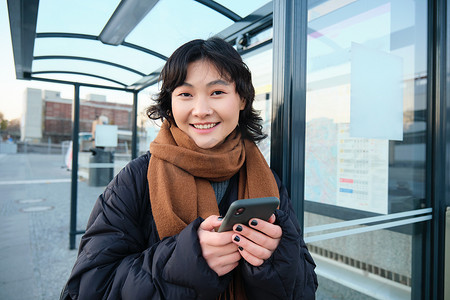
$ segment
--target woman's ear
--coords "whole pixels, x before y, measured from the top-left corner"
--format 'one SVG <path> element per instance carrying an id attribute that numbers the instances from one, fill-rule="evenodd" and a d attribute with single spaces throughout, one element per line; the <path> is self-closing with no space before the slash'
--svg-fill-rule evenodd
<path id="1" fill-rule="evenodd" d="M 240 110 L 242 110 L 240 111 L 244 110 L 246 104 L 246 100 L 243 98 L 241 98 Z"/>

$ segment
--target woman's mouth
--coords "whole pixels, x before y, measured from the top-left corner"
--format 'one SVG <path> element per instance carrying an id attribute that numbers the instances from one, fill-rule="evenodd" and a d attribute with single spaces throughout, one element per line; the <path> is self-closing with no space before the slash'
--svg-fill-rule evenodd
<path id="1" fill-rule="evenodd" d="M 192 124 L 193 127 L 197 129 L 210 129 L 214 127 L 220 123 L 209 123 L 207 124 Z"/>

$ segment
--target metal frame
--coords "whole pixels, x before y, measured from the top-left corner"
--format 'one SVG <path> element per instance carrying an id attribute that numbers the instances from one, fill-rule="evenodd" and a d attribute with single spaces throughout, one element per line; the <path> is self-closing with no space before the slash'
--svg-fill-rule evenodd
<path id="1" fill-rule="evenodd" d="M 444 266 L 445 264 L 444 271 L 444 292 L 443 299 L 450 299 L 450 206 L 447 206 L 446 210 L 445 231 L 445 246 L 444 250 L 445 254 L 444 259 Z"/>
<path id="2" fill-rule="evenodd" d="M 137 127 L 138 103 L 138 91 L 134 91 L 133 94 L 133 101 L 132 120 L 132 145 L 137 145 L 138 140 L 137 139 Z M 133 146 L 135 147 L 132 147 L 131 155 L 132 153 L 131 158 L 133 159 L 137 158 L 137 146 Z"/>
<path id="3" fill-rule="evenodd" d="M 106 77 L 89 73 L 72 71 L 71 71 L 49 70 L 47 71 L 39 71 L 33 72 L 32 71 L 31 76 L 41 74 L 69 74 L 78 75 L 100 79 L 114 83 L 123 86 L 125 89 L 127 86 L 125 83 Z"/>
<path id="4" fill-rule="evenodd" d="M 271 26 L 272 26 L 272 17 L 274 9 L 277 5 L 272 1 L 271 1 L 248 16 L 243 18 L 216 35 L 234 45 L 236 43 L 236 39 L 245 34 L 253 35 Z"/>
<path id="5" fill-rule="evenodd" d="M 140 91 L 149 86 L 156 83 L 157 79 L 155 80 L 154 72 L 147 75 L 130 68 L 125 66 L 92 58 L 80 58 L 72 56 L 64 56 L 67 57 L 71 57 L 71 59 L 77 59 L 101 63 L 106 63 L 109 65 L 119 68 L 125 69 L 132 72 L 136 73 L 142 76 L 142 78 L 136 82 L 130 85 L 127 85 L 123 83 L 119 84 L 128 87 L 124 90 L 134 91 Z M 36 33 L 36 38 L 69 38 L 91 40 L 98 41 L 100 37 L 92 35 L 74 33 L 56 32 L 45 32 L 41 33 Z M 156 57 L 165 61 L 169 58 L 162 54 L 147 48 L 134 44 L 126 42 L 122 42 L 121 46 L 127 47 Z M 30 78 L 31 74 L 24 74 L 20 79 Z M 45 58 L 49 59 L 53 56 L 43 56 Z M 105 88 L 109 88 L 111 86 L 104 86 Z M 156 77 L 156 79 L 159 75 L 159 71 Z M 150 79 L 145 80 L 148 76 Z M 38 56 L 38 60 L 42 56 Z M 54 71 L 55 74 L 59 72 Z M 86 87 L 88 84 L 86 82 Z"/>
<path id="6" fill-rule="evenodd" d="M 73 127 L 72 134 L 72 156 L 71 191 L 71 211 L 70 218 L 69 247 L 71 249 L 75 249 L 75 245 L 76 235 L 82 232 L 77 231 L 77 203 L 78 181 L 78 161 L 79 141 L 78 137 L 79 133 L 79 127 L 80 105 L 80 85 L 76 84 L 74 86 L 74 98 L 72 108 L 73 113 L 72 116 Z"/>
<path id="7" fill-rule="evenodd" d="M 118 91 L 131 92 L 138 91 L 136 90 L 131 90 L 126 88 L 120 87 L 109 86 L 105 86 L 97 84 L 84 83 L 68 81 L 64 80 L 53 79 L 41 77 L 31 76 L 31 74 L 25 79 L 29 80 L 40 81 L 53 83 L 64 84 L 72 85 L 79 84 L 80 86 L 96 88 L 105 89 L 116 90 Z"/>
<path id="8" fill-rule="evenodd" d="M 241 17 L 232 11 L 218 3 L 214 1 L 208 0 L 195 0 L 195 1 L 204 5 L 221 14 L 226 17 L 235 22 L 241 21 L 242 19 Z"/>
<path id="9" fill-rule="evenodd" d="M 16 79 L 23 79 L 25 74 L 31 73 L 32 69 L 32 61 L 37 21 L 38 1 L 30 0 L 23 0 L 21 1 L 7 0 L 8 7 L 8 11 L 10 18 L 10 27 L 16 73 Z M 17 17 L 11 20 L 11 16 Z"/>
<path id="10" fill-rule="evenodd" d="M 132 72 L 141 76 L 146 76 L 146 74 L 126 66 L 111 62 L 103 60 L 85 57 L 76 56 L 56 55 L 47 55 L 45 56 L 35 56 L 34 55 L 33 60 L 42 60 L 59 59 L 66 60 L 64 59 L 71 60 L 75 60 L 86 61 L 103 64 L 115 67 L 126 70 L 127 71 Z"/>
<path id="11" fill-rule="evenodd" d="M 94 40 L 98 41 L 99 37 L 97 36 L 85 34 L 70 33 L 60 32 L 44 32 L 40 33 L 36 33 L 36 38 L 74 38 L 79 39 Z M 159 58 L 163 60 L 167 60 L 169 58 L 162 54 L 147 48 L 134 44 L 126 42 L 122 42 L 121 46 L 127 47 L 146 53 Z"/>
<path id="12" fill-rule="evenodd" d="M 121 1 L 99 35 L 99 40 L 103 43 L 116 46 L 122 44 L 128 35 L 142 20 L 151 10 L 159 0 L 148 0 L 144 1 L 138 0 L 128 0 L 126 1 Z"/>
<path id="13" fill-rule="evenodd" d="M 447 129 L 450 122 L 446 115 L 449 101 L 446 89 L 448 77 L 447 54 L 448 49 L 447 40 L 447 23 L 448 19 L 447 10 L 447 0 L 428 0 L 428 10 L 428 75 L 428 120 L 427 125 L 428 129 L 427 150 L 427 195 L 428 203 L 433 209 L 433 221 L 426 226 L 426 235 L 423 244 L 425 251 L 424 272 L 430 280 L 425 280 L 422 293 L 423 299 L 442 299 L 444 289 L 443 285 L 444 269 L 444 244 L 445 222 L 446 193 L 449 187 L 447 168 L 450 158 L 448 152 Z"/>
<path id="14" fill-rule="evenodd" d="M 306 48 L 307 26 L 307 1 L 284 0 L 274 0 L 273 23 L 274 30 L 273 39 L 273 73 L 272 116 L 271 167 L 280 175 L 290 194 L 296 214 L 303 230 L 304 200 L 304 158 L 306 87 Z"/>
<path id="15" fill-rule="evenodd" d="M 414 225 L 413 242 L 413 272 L 420 277 L 413 278 L 412 299 L 443 299 L 444 238 L 443 233 L 446 202 L 450 202 L 450 188 L 449 180 L 450 160 L 450 118 L 446 117 L 450 109 L 450 100 L 446 92 L 446 82 L 450 82 L 450 64 L 447 64 L 447 53 L 450 53 L 450 47 L 447 42 L 448 0 L 429 0 L 428 33 L 428 82 L 427 149 L 427 201 L 426 206 L 431 208 L 433 219 L 429 222 L 422 221 L 431 219 L 430 215 L 424 216 Z M 273 114 L 271 156 L 271 165 L 280 175 L 290 191 L 295 209 L 299 217 L 303 218 L 303 185 L 304 173 L 303 169 L 304 151 L 301 146 L 305 140 L 304 129 L 305 92 L 304 88 L 306 53 L 301 40 L 295 40 L 302 37 L 306 40 L 307 21 L 306 14 L 308 9 L 304 1 L 286 0 L 275 0 L 273 18 L 274 33 L 273 50 L 274 55 L 273 64 Z M 406 219 L 400 222 L 408 222 L 412 220 Z"/>
<path id="16" fill-rule="evenodd" d="M 429 0 L 429 15 L 430 19 L 428 32 L 429 36 L 429 88 L 428 92 L 429 114 L 428 124 L 433 131 L 429 134 L 431 148 L 430 146 L 427 157 L 431 169 L 427 177 L 430 181 L 429 190 L 429 198 L 434 211 L 432 223 L 428 227 L 428 243 L 425 244 L 426 249 L 430 254 L 427 258 L 430 263 L 429 277 L 431 281 L 427 281 L 425 287 L 425 296 L 429 299 L 442 299 L 444 290 L 444 265 L 442 262 L 444 259 L 444 242 L 446 198 L 449 186 L 448 175 L 446 171 L 450 158 L 448 152 L 447 130 L 450 121 L 447 117 L 447 112 L 449 100 L 447 95 L 446 84 L 448 78 L 447 53 L 448 49 L 447 38 L 447 24 L 448 20 L 446 0 Z"/>

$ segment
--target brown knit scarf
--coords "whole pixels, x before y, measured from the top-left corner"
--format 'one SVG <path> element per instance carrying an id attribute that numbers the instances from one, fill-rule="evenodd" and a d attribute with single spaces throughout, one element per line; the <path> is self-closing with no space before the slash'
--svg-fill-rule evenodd
<path id="1" fill-rule="evenodd" d="M 213 188 L 209 181 L 223 181 L 229 179 L 239 171 L 238 198 L 243 199 L 272 196 L 279 197 L 278 187 L 272 173 L 263 156 L 253 141 L 241 139 L 241 135 L 236 131 L 232 132 L 223 143 L 210 149 L 203 149 L 197 146 L 193 140 L 177 127 L 165 121 L 162 126 L 156 138 L 150 146 L 151 157 L 147 173 L 152 211 L 160 238 L 176 235 L 198 217 L 206 218 L 211 215 L 218 215 L 219 211 Z M 245 293 L 236 281 L 230 288 L 234 299 L 245 299 Z"/>

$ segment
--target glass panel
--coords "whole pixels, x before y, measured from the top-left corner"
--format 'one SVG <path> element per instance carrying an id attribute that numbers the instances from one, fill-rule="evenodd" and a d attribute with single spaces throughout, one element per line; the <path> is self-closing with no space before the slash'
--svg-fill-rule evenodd
<path id="1" fill-rule="evenodd" d="M 80 192 L 86 187 L 106 186 L 112 179 L 131 159 L 132 106 L 133 97 L 131 93 L 82 87 L 80 90 L 80 134 L 79 139 L 80 145 L 78 174 L 84 183 L 79 185 Z M 54 104 L 57 105 L 58 101 Z"/>
<path id="2" fill-rule="evenodd" d="M 119 0 L 97 0 L 95 1 L 87 0 L 67 1 L 53 0 L 39 0 L 39 6 L 37 28 L 37 32 L 59 32 L 82 33 L 98 36 L 120 2 Z"/>
<path id="3" fill-rule="evenodd" d="M 328 241 L 317 242 L 307 245 L 317 265 L 317 273 L 319 277 L 319 288 L 317 294 L 317 299 L 362 299 L 366 300 L 377 299 L 410 299 L 411 289 L 411 235 L 384 230 L 380 230 L 359 235 L 354 235 L 333 239 L 332 242 Z M 411 226 L 402 226 L 402 231 L 411 231 Z M 393 249 L 394 244 L 399 244 Z M 400 256 L 397 251 L 402 251 Z"/>
<path id="4" fill-rule="evenodd" d="M 259 111 L 263 121 L 263 131 L 269 136 L 258 144 L 258 145 L 266 160 L 270 165 L 270 144 L 272 100 L 272 65 L 273 57 L 272 44 L 260 49 L 254 53 L 250 53 L 244 56 L 243 59 L 248 66 L 252 74 L 252 80 L 255 90 L 255 95 L 254 108 Z"/>
<path id="5" fill-rule="evenodd" d="M 38 38 L 35 43 L 34 56 L 62 55 L 92 58 L 122 65 L 145 74 L 149 74 L 161 66 L 164 62 L 164 60 L 143 52 L 122 46 L 115 47 L 102 44 L 97 41 L 91 40 L 76 39 L 70 38 Z M 69 60 L 64 64 L 65 68 L 69 68 L 86 63 L 76 60 Z M 124 75 L 120 76 L 120 81 L 124 81 L 134 83 L 135 77 L 131 72 L 132 76 Z M 104 70 L 108 73 L 106 65 L 98 65 L 92 73 L 100 75 L 99 72 Z M 51 64 L 52 60 L 33 61 L 33 67 L 40 64 Z M 50 68 L 44 65 L 40 68 L 50 71 Z"/>
<path id="6" fill-rule="evenodd" d="M 201 4 L 194 1 L 174 0 L 168 0 L 164 1 L 159 1 L 155 6 L 136 28 L 130 34 L 126 39 L 127 42 L 138 44 L 168 56 L 170 56 L 174 50 L 187 41 L 197 38 L 207 38 L 217 33 L 231 25 L 233 21 Z"/>
<path id="7" fill-rule="evenodd" d="M 384 1 L 353 0 L 341 1 L 311 1 L 308 10 L 307 67 L 306 144 L 305 164 L 305 227 L 368 217 L 418 209 L 425 206 L 425 182 L 427 51 L 427 2 L 407 0 L 397 1 Z M 320 254 L 332 252 L 344 259 L 337 264 L 343 269 L 347 261 L 358 260 L 365 262 L 371 256 L 371 264 L 376 268 L 386 270 L 383 274 L 352 265 L 361 275 L 369 273 L 364 282 L 374 290 L 379 277 L 387 279 L 386 284 L 398 291 L 410 291 L 412 278 L 421 274 L 412 272 L 413 264 L 413 230 L 397 227 L 387 230 L 312 243 L 309 247 Z M 343 286 L 358 290 L 358 286 L 344 280 L 338 280 L 342 286 L 336 287 L 335 294 L 345 294 Z M 325 276 L 333 264 L 323 264 L 321 272 Z M 406 280 L 395 280 L 388 275 L 405 276 Z M 375 255 L 389 250 L 389 257 Z M 382 244 L 387 240 L 393 242 L 388 247 Z M 403 270 L 395 268 L 400 261 Z M 409 292 L 399 298 L 410 298 Z M 337 241 L 343 245 L 335 249 Z"/>
<path id="8" fill-rule="evenodd" d="M 159 91 L 159 86 L 160 85 L 156 84 L 145 89 L 138 94 L 138 134 L 139 138 L 138 147 L 138 155 L 141 155 L 149 151 L 150 143 L 155 139 L 160 127 L 160 122 L 151 120 L 147 117 L 146 112 L 147 107 L 155 103 L 150 99 L 156 98 L 157 94 Z"/>
<path id="9" fill-rule="evenodd" d="M 45 71 L 52 70 L 69 71 L 74 72 L 86 73 L 104 77 L 130 85 L 139 80 L 141 77 L 140 75 L 121 68 L 104 64 L 93 62 L 78 60 L 49 59 L 51 60 L 35 60 L 33 63 L 33 72 Z"/>

